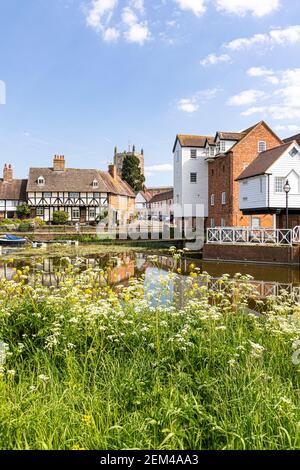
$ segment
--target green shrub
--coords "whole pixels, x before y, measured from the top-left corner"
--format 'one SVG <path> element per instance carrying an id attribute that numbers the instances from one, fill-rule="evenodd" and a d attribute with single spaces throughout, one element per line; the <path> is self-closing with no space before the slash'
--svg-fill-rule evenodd
<path id="1" fill-rule="evenodd" d="M 21 232 L 27 232 L 32 230 L 33 229 L 33 225 L 32 222 L 28 221 L 23 221 L 25 222 L 21 222 L 18 227 L 18 231 Z"/>
<path id="2" fill-rule="evenodd" d="M 46 222 L 41 219 L 40 217 L 36 217 L 33 222 L 35 227 L 39 227 L 38 228 L 46 226 Z"/>
<path id="3" fill-rule="evenodd" d="M 65 225 L 67 222 L 69 218 L 69 217 L 68 213 L 61 211 L 55 211 L 53 215 L 53 223 L 56 225 Z"/>
<path id="4" fill-rule="evenodd" d="M 25 203 L 20 205 L 17 208 L 17 214 L 20 219 L 24 219 L 28 217 L 30 214 L 30 206 L 29 208 L 28 204 Z"/>

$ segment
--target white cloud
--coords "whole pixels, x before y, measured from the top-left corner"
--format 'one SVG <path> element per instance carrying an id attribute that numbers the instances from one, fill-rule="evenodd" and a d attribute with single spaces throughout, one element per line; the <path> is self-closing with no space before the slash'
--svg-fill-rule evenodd
<path id="1" fill-rule="evenodd" d="M 250 67 L 252 68 L 248 69 L 247 74 L 251 77 L 257 77 L 270 76 L 274 75 L 274 71 L 270 69 L 268 69 L 264 67 Z"/>
<path id="2" fill-rule="evenodd" d="M 200 61 L 200 64 L 205 67 L 207 66 L 219 64 L 217 63 L 230 63 L 231 61 L 231 57 L 227 54 L 215 55 L 217 54 L 211 54 L 207 56 L 207 57 Z"/>
<path id="3" fill-rule="evenodd" d="M 205 13 L 206 9 L 206 0 L 175 0 L 175 1 L 178 5 L 178 7 L 182 10 L 192 11 L 196 16 L 200 16 Z"/>
<path id="4" fill-rule="evenodd" d="M 192 113 L 196 112 L 199 108 L 199 104 L 192 98 L 190 99 L 183 99 L 179 100 L 177 105 L 178 109 L 184 112 L 188 113 Z"/>
<path id="5" fill-rule="evenodd" d="M 150 33 L 148 28 L 147 23 L 137 23 L 130 26 L 129 30 L 124 33 L 125 37 L 128 42 L 134 43 L 138 43 L 139 45 L 143 45 L 146 41 L 150 39 Z"/>
<path id="6" fill-rule="evenodd" d="M 167 172 L 172 172 L 173 170 L 173 165 L 171 164 L 165 163 L 167 164 L 157 164 L 159 165 L 146 166 L 145 169 L 148 172 L 154 173 Z"/>
<path id="7" fill-rule="evenodd" d="M 291 124 L 293 125 L 278 125 L 274 127 L 274 130 L 278 132 L 284 131 L 289 132 L 296 132 L 294 133 L 300 132 L 300 125 L 295 125 Z"/>
<path id="8" fill-rule="evenodd" d="M 140 22 L 135 12 L 129 7 L 124 7 L 122 14 L 122 19 L 124 23 L 128 29 L 125 31 L 124 35 L 127 41 L 132 43 L 136 43 L 142 45 L 148 40 L 150 39 L 150 32 L 146 21 Z"/>
<path id="9" fill-rule="evenodd" d="M 86 21 L 88 26 L 94 29 L 95 31 L 99 32 L 103 31 L 103 21 L 109 21 L 114 10 L 118 4 L 118 0 L 93 0 L 90 7 L 87 11 Z"/>
<path id="10" fill-rule="evenodd" d="M 249 89 L 251 90 L 246 90 L 238 94 L 233 96 L 228 100 L 228 104 L 231 106 L 241 106 L 250 105 L 255 103 L 260 99 L 265 98 L 265 93 L 261 91 L 257 90 Z"/>
<path id="11" fill-rule="evenodd" d="M 118 39 L 120 35 L 119 31 L 116 28 L 112 27 L 111 28 L 107 28 L 103 33 L 103 37 L 104 41 L 109 42 L 116 42 Z"/>
<path id="12" fill-rule="evenodd" d="M 270 47 L 286 45 L 295 45 L 300 43 L 300 25 L 294 25 L 284 29 L 282 28 L 274 29 L 267 33 L 263 34 L 256 34 L 251 37 L 247 38 L 239 38 L 232 41 L 224 45 L 228 49 L 232 51 L 238 51 L 250 48 L 254 46 L 265 46 Z"/>
<path id="13" fill-rule="evenodd" d="M 260 17 L 267 15 L 275 11 L 279 8 L 280 4 L 280 0 L 216 0 L 216 6 L 218 10 L 223 11 L 227 13 L 236 14 L 240 16 L 245 16 L 248 12 L 255 16 Z"/>
<path id="14" fill-rule="evenodd" d="M 185 98 L 178 100 L 177 105 L 177 109 L 184 112 L 189 113 L 191 114 L 196 112 L 199 109 L 200 105 L 214 98 L 221 89 L 215 88 L 214 89 L 210 89 L 199 91 L 189 98 Z"/>

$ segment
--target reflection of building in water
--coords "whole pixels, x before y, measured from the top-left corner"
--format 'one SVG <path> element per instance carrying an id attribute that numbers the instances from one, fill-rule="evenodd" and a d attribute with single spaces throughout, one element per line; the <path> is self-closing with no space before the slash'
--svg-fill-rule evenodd
<path id="1" fill-rule="evenodd" d="M 135 259 L 130 257 L 130 256 L 126 254 L 121 256 L 112 258 L 112 262 L 116 265 L 108 270 L 108 282 L 111 284 L 117 284 L 122 282 L 128 280 L 135 275 Z"/>

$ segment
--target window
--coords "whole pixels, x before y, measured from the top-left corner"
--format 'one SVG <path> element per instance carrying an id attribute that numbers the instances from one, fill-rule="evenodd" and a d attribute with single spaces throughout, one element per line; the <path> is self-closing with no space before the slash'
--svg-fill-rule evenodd
<path id="1" fill-rule="evenodd" d="M 213 146 L 211 146 L 210 149 L 210 155 L 213 156 L 214 156 L 215 150 Z"/>
<path id="2" fill-rule="evenodd" d="M 219 154 L 220 152 L 220 140 L 216 145 L 216 154 Z"/>
<path id="3" fill-rule="evenodd" d="M 190 173 L 190 182 L 193 183 L 197 183 L 197 173 Z"/>
<path id="4" fill-rule="evenodd" d="M 72 219 L 80 219 L 80 212 L 79 208 L 72 208 Z"/>
<path id="5" fill-rule="evenodd" d="M 94 208 L 89 208 L 89 218 L 91 219 L 95 219 L 96 217 L 96 209 Z"/>
<path id="6" fill-rule="evenodd" d="M 297 147 L 293 147 L 289 153 L 290 156 L 293 157 L 294 157 L 299 153 L 297 149 L 295 148 Z"/>
<path id="7" fill-rule="evenodd" d="M 210 221 L 211 227 L 211 228 L 215 228 L 215 219 L 213 218 L 212 217 Z"/>
<path id="8" fill-rule="evenodd" d="M 44 216 L 44 208 L 42 207 L 37 207 L 36 211 L 36 215 L 39 217 Z"/>
<path id="9" fill-rule="evenodd" d="M 46 198 L 51 198 L 52 197 L 52 193 L 50 192 L 45 192 L 44 194 L 43 192 L 43 197 Z"/>
<path id="10" fill-rule="evenodd" d="M 93 183 L 93 187 L 96 188 L 100 185 L 99 184 L 97 180 L 94 180 Z"/>
<path id="11" fill-rule="evenodd" d="M 213 193 L 211 196 L 211 206 L 214 206 L 215 204 L 215 196 Z"/>
<path id="12" fill-rule="evenodd" d="M 266 151 L 266 142 L 264 141 L 259 141 L 258 146 L 258 150 L 260 153 Z"/>
<path id="13" fill-rule="evenodd" d="M 222 205 L 225 205 L 226 203 L 226 192 L 222 192 Z"/>
<path id="14" fill-rule="evenodd" d="M 69 197 L 74 199 L 78 199 L 79 197 L 79 193 L 77 192 L 71 192 L 70 194 L 69 192 Z"/>
<path id="15" fill-rule="evenodd" d="M 221 141 L 220 144 L 220 150 L 221 152 L 225 152 L 226 148 L 226 143 L 225 141 Z"/>
<path id="16" fill-rule="evenodd" d="M 101 193 L 97 192 L 93 194 L 93 197 L 96 198 L 100 198 L 100 194 Z"/>
<path id="17" fill-rule="evenodd" d="M 196 158 L 197 156 L 197 150 L 196 149 L 192 149 L 191 148 L 190 153 L 191 158 Z"/>
<path id="18" fill-rule="evenodd" d="M 263 193 L 263 178 L 260 178 L 260 193 Z"/>
<path id="19" fill-rule="evenodd" d="M 248 197 L 243 197 L 243 201 L 246 201 L 244 202 L 248 201 Z"/>
<path id="20" fill-rule="evenodd" d="M 282 193 L 284 192 L 285 178 L 281 177 L 276 177 L 275 180 L 275 192 L 278 193 Z"/>
<path id="21" fill-rule="evenodd" d="M 44 185 L 45 184 L 45 180 L 43 176 L 40 176 L 37 181 L 38 183 L 38 185 Z"/>
<path id="22" fill-rule="evenodd" d="M 252 220 L 252 228 L 255 229 L 259 229 L 260 227 L 260 219 L 255 217 L 253 217 Z"/>
<path id="23" fill-rule="evenodd" d="M 225 227 L 226 226 L 226 222 L 224 218 L 221 218 L 221 227 Z"/>

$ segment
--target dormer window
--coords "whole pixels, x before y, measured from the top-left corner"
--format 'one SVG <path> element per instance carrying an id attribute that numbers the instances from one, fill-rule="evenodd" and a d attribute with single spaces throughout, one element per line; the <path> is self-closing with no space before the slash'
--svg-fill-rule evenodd
<path id="1" fill-rule="evenodd" d="M 45 180 L 43 176 L 40 176 L 37 181 L 38 185 L 41 186 L 45 184 Z"/>
<path id="2" fill-rule="evenodd" d="M 97 180 L 94 180 L 92 184 L 93 188 L 98 188 L 99 184 Z"/>
<path id="3" fill-rule="evenodd" d="M 221 152 L 225 152 L 226 148 L 226 144 L 225 141 L 220 141 L 220 150 Z"/>

